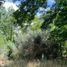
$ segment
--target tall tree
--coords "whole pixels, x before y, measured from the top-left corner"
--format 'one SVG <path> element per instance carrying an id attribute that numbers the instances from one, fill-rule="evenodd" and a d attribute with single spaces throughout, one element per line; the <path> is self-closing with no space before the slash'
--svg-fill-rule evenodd
<path id="1" fill-rule="evenodd" d="M 23 25 L 23 23 L 29 23 L 30 24 L 32 19 L 33 19 L 35 15 L 38 8 L 41 7 L 45 7 L 45 4 L 46 0 L 27 0 L 23 2 L 22 2 L 20 6 L 19 10 L 17 10 L 14 14 L 15 18 L 17 19 L 17 23 L 21 25 L 22 27 Z"/>
<path id="2" fill-rule="evenodd" d="M 66 51 L 67 52 L 66 48 L 67 49 L 66 46 L 67 46 L 67 43 L 66 42 L 67 42 L 67 35 L 66 34 L 67 34 L 67 0 L 56 0 L 56 5 L 54 6 L 54 8 L 52 8 L 52 10 L 48 11 L 45 15 L 43 15 L 43 18 L 44 18 L 44 22 L 41 27 L 42 29 L 45 29 L 45 28 L 48 29 L 49 31 L 51 31 L 52 34 L 51 35 L 52 35 L 52 38 L 54 38 L 56 40 L 56 42 L 58 42 L 58 45 L 60 45 L 60 47 L 64 47 L 61 49 L 61 52 L 62 52 L 62 50 L 63 50 L 63 52 L 67 55 Z M 63 53 L 62 55 L 64 55 Z M 64 44 L 64 43 L 66 43 Z M 64 50 L 63 49 L 64 49 Z"/>

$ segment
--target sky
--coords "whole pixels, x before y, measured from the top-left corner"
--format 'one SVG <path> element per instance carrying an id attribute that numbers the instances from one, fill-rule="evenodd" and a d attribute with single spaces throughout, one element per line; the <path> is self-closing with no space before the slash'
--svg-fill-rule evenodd
<path id="1" fill-rule="evenodd" d="M 51 6 L 55 4 L 55 0 L 48 0 L 47 3 L 48 7 L 53 7 Z"/>
<path id="2" fill-rule="evenodd" d="M 17 5 L 18 5 L 22 2 L 20 1 L 26 1 L 24 0 L 4 0 L 7 2 L 13 3 Z M 55 2 L 55 0 L 47 0 L 47 4 L 49 7 L 53 7 L 52 6 Z"/>
<path id="3" fill-rule="evenodd" d="M 18 8 L 14 3 L 10 2 L 6 2 L 2 5 L 7 9 L 10 7 L 11 7 L 15 10 L 19 9 Z"/>
<path id="4" fill-rule="evenodd" d="M 4 6 L 6 9 L 10 7 L 11 6 L 16 10 L 19 8 L 17 7 L 21 2 L 22 1 L 26 1 L 24 0 L 5 0 Z M 47 7 L 52 7 L 53 4 L 55 4 L 55 0 L 47 0 Z M 43 10 L 46 11 L 44 9 L 40 8 L 39 9 L 43 11 Z"/>

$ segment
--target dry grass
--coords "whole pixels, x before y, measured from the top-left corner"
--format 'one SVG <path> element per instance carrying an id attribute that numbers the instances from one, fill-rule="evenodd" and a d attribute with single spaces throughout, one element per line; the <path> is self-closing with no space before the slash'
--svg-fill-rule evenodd
<path id="1" fill-rule="evenodd" d="M 24 60 L 26 61 L 21 60 L 19 61 L 15 61 L 8 65 L 4 66 L 5 67 L 67 67 L 67 65 L 65 65 L 63 61 L 50 60 L 46 60 L 38 61 L 33 60 L 35 61 L 28 61 Z"/>

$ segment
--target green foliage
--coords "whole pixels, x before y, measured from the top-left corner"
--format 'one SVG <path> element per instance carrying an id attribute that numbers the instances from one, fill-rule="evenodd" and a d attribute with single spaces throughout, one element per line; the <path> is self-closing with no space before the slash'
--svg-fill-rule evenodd
<path id="1" fill-rule="evenodd" d="M 6 55 L 8 55 L 8 57 L 12 58 L 16 58 L 17 56 L 20 57 L 20 56 L 24 58 L 24 57 L 31 58 L 41 58 L 42 54 L 47 57 L 47 58 L 51 56 L 51 57 L 56 58 L 58 56 L 67 57 L 67 0 L 54 0 L 56 1 L 56 5 L 45 13 L 39 17 L 36 15 L 37 11 L 40 7 L 46 8 L 47 6 L 46 0 L 27 0 L 23 2 L 22 2 L 18 10 L 14 12 L 14 10 L 10 8 L 9 10 L 6 10 L 4 7 L 0 6 L 0 48 L 2 48 L 6 50 Z"/>
<path id="2" fill-rule="evenodd" d="M 0 35 L 0 49 L 3 45 L 4 48 L 5 42 L 5 35 L 4 37 L 1 33 Z"/>
<path id="3" fill-rule="evenodd" d="M 42 22 L 43 24 L 44 20 L 43 18 L 38 18 L 36 15 L 32 21 L 31 26 L 32 30 L 39 30 L 37 29 L 41 30 Z"/>
<path id="4" fill-rule="evenodd" d="M 44 15 L 43 14 L 44 22 L 41 27 L 43 29 L 48 29 L 51 33 L 52 38 L 56 40 L 55 41 L 59 43 L 61 45 L 61 49 L 62 55 L 64 55 L 63 52 L 67 51 L 65 48 L 64 44 L 67 39 L 67 35 L 65 34 L 67 34 L 67 30 L 66 25 L 67 27 L 67 22 L 66 17 L 67 19 L 67 7 L 66 3 L 67 5 L 67 0 L 62 0 L 64 1 L 59 0 L 55 0 L 57 1 L 55 8 L 49 11 Z M 65 54 L 66 55 L 67 57 L 67 54 Z"/>
<path id="5" fill-rule="evenodd" d="M 19 10 L 17 10 L 14 14 L 14 15 L 17 20 L 17 22 L 15 23 L 17 23 L 22 26 L 23 26 L 23 23 L 27 23 L 30 24 L 32 19 L 34 19 L 34 17 L 36 14 L 36 10 L 38 10 L 38 8 L 44 6 L 42 5 L 46 4 L 46 2 L 45 4 L 46 0 L 26 0 L 25 2 L 21 3 Z"/>
<path id="6" fill-rule="evenodd" d="M 55 58 L 61 56 L 60 54 L 61 54 L 60 48 L 61 49 L 60 45 L 51 38 L 49 37 L 51 37 L 50 32 L 39 30 L 33 30 L 35 31 L 30 30 L 26 31 L 28 32 L 22 33 L 22 35 L 18 36 L 17 37 L 15 41 L 17 45 L 18 49 L 19 53 L 18 51 L 19 57 L 19 58 L 23 58 L 24 60 L 24 58 L 29 59 L 34 59 L 34 58 L 38 59 L 36 58 L 41 59 L 42 58 L 42 54 L 44 54 L 44 58 L 48 58 L 46 59 L 51 58 Z"/>
<path id="7" fill-rule="evenodd" d="M 42 31 L 32 31 L 32 30 L 28 30 L 28 32 L 22 34 L 22 36 L 20 37 L 20 40 L 19 37 L 17 39 L 18 39 L 17 41 L 21 41 L 18 43 L 20 45 L 18 45 L 18 48 L 19 48 L 20 58 L 27 58 L 27 59 L 32 59 L 36 57 L 36 54 L 38 54 L 39 52 L 37 52 L 38 50 L 42 49 L 42 47 L 39 46 L 42 46 L 42 43 L 44 43 L 44 41 L 46 42 L 46 40 L 49 38 L 49 33 L 46 32 L 42 32 Z M 37 42 L 34 42 L 37 41 Z M 43 36 L 45 36 L 43 37 Z M 45 38 L 47 38 L 45 39 Z M 22 42 L 20 43 L 20 42 Z M 45 44 L 43 46 L 44 46 Z M 37 38 L 38 38 L 38 39 Z M 38 47 L 38 48 L 37 48 Z M 36 52 L 37 52 L 37 53 Z M 40 54 L 41 55 L 41 54 Z M 38 57 L 37 57 L 38 58 Z"/>
<path id="8" fill-rule="evenodd" d="M 1 5 L 0 10 L 0 49 L 2 49 L 1 54 L 5 54 L 4 55 L 4 56 L 8 56 L 10 50 L 11 48 L 12 54 L 14 52 L 15 54 L 14 50 L 15 52 L 14 47 L 16 45 L 14 45 L 12 41 L 13 41 L 13 37 L 12 39 L 13 33 L 13 27 L 12 29 L 13 25 L 13 24 L 15 20 L 13 16 L 13 14 L 14 10 L 10 8 L 11 9 L 7 10 L 3 7 Z M 10 49 L 8 49 L 8 47 L 9 45 Z M 12 46 L 10 45 L 13 44 Z M 6 54 L 3 53 L 5 52 Z M 9 41 L 10 41 L 10 42 L 9 43 Z"/>
<path id="9" fill-rule="evenodd" d="M 13 16 L 12 17 L 12 13 L 15 12 L 11 9 L 10 9 L 7 11 L 4 7 L 0 7 L 1 8 L 0 11 L 0 29 L 7 38 L 7 39 L 11 39 L 12 35 L 12 26 L 15 20 Z"/>

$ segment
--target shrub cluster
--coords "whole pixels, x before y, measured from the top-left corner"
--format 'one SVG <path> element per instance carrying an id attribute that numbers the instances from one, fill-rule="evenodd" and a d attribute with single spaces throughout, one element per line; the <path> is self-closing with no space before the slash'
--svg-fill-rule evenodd
<path id="1" fill-rule="evenodd" d="M 18 50 L 19 58 L 34 59 L 38 59 L 45 58 L 49 59 L 50 58 L 55 58 L 59 56 L 60 56 L 61 52 L 60 54 L 60 45 L 51 38 L 50 39 L 51 35 L 50 32 L 42 31 L 37 31 L 39 30 L 33 31 L 29 30 L 25 33 L 24 33 L 20 36 L 21 35 L 17 36 L 16 40 L 17 39 L 16 43 L 17 45 Z"/>

